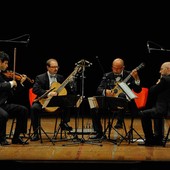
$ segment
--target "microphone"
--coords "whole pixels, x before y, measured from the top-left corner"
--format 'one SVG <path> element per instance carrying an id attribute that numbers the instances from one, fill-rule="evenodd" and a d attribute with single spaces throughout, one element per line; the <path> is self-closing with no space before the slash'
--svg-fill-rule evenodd
<path id="1" fill-rule="evenodd" d="M 30 35 L 29 35 L 26 42 L 26 47 L 27 47 L 30 41 Z"/>
<path id="2" fill-rule="evenodd" d="M 27 40 L 27 45 L 30 41 L 30 35 Z"/>
<path id="3" fill-rule="evenodd" d="M 86 65 L 87 63 L 88 66 L 92 65 L 92 63 L 84 59 L 81 60 L 76 63 L 76 65 L 83 64 L 81 65 Z"/>
<path id="4" fill-rule="evenodd" d="M 149 54 L 150 52 L 149 42 L 149 40 L 147 43 L 147 47 Z"/>

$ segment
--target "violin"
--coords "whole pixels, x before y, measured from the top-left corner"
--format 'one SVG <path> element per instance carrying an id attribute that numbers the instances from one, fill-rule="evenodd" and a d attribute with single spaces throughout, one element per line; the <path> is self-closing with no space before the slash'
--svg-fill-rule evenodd
<path id="1" fill-rule="evenodd" d="M 17 73 L 15 72 L 14 74 L 14 72 L 10 70 L 5 70 L 7 71 L 3 72 L 3 76 L 4 75 L 8 78 L 14 78 L 19 81 L 22 79 L 22 74 Z M 29 78 L 30 77 L 26 77 L 26 78 L 30 83 L 34 83 L 34 80 Z"/>

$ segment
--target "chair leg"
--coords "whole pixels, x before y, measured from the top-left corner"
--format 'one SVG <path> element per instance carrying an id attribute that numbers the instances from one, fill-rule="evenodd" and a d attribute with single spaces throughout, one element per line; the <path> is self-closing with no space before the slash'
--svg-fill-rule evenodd
<path id="1" fill-rule="evenodd" d="M 54 129 L 54 132 L 53 139 L 57 139 L 57 135 L 58 135 L 60 131 L 60 139 L 64 138 L 62 137 L 63 131 L 61 127 L 62 122 L 62 118 L 59 119 L 61 119 L 59 124 L 57 127 L 58 122 L 57 124 L 59 118 L 56 118 Z M 66 132 L 64 131 L 65 139 L 66 137 Z"/>
<path id="2" fill-rule="evenodd" d="M 14 119 L 13 117 L 12 122 L 9 134 L 8 138 L 11 138 L 13 134 L 13 131 L 14 125 L 16 122 L 15 117 Z"/>
<path id="3" fill-rule="evenodd" d="M 170 126 L 167 133 L 167 134 L 164 139 L 163 143 L 163 147 L 165 147 L 169 136 L 170 130 Z"/>

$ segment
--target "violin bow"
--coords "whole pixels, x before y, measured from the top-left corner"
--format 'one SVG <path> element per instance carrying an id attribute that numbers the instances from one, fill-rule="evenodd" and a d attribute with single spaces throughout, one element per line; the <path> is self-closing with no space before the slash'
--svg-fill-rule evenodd
<path id="1" fill-rule="evenodd" d="M 16 64 L 16 48 L 14 48 L 14 58 L 13 71 L 13 80 L 15 80 L 15 76 Z"/>

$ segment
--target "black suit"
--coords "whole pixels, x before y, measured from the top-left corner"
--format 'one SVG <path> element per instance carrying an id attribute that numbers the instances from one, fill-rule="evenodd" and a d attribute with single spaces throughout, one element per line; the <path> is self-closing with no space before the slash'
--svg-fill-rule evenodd
<path id="1" fill-rule="evenodd" d="M 46 72 L 37 76 L 36 76 L 34 85 L 33 86 L 33 91 L 37 96 L 38 97 L 42 96 L 46 91 L 50 89 L 50 84 L 49 78 L 47 72 Z M 40 116 L 43 110 L 42 107 L 42 104 L 39 102 L 34 102 L 31 108 L 31 119 L 34 132 L 37 129 L 39 120 L 39 114 Z M 63 123 L 66 123 L 70 121 L 70 108 L 68 107 L 62 106 L 57 110 L 61 111 L 59 110 L 65 111 L 60 115 L 62 115 Z M 67 94 L 75 94 L 76 92 L 75 88 L 76 90 L 75 84 L 68 83 L 65 87 L 67 91 Z M 58 74 L 57 73 L 56 78 L 58 83 L 62 84 L 63 80 L 64 82 L 64 77 L 62 75 Z M 73 81 L 72 83 L 74 83 Z"/>
<path id="2" fill-rule="evenodd" d="M 102 96 L 105 89 L 113 89 L 117 83 L 116 81 L 116 77 L 113 72 L 109 72 L 109 73 L 104 74 L 100 83 L 97 89 L 97 95 L 101 95 Z M 93 124 L 94 130 L 98 133 L 102 133 L 102 126 L 100 121 L 101 117 L 101 113 L 105 111 L 102 109 L 91 109 L 91 112 Z M 126 82 L 128 86 L 136 92 L 139 93 L 141 90 L 141 86 L 136 84 L 135 85 L 135 81 L 133 77 L 130 77 L 128 81 Z M 131 100 L 131 102 L 129 102 L 129 108 L 128 108 L 133 115 L 133 116 L 137 114 L 138 110 L 134 101 L 135 100 Z M 122 122 L 124 118 L 124 111 L 122 110 L 117 112 L 118 122 L 122 123 Z M 124 70 L 122 75 L 120 81 L 124 80 L 128 75 L 129 77 L 130 72 L 126 70 Z M 122 93 L 120 93 L 119 96 L 125 98 L 126 96 Z"/>
<path id="3" fill-rule="evenodd" d="M 14 138 L 18 138 L 20 133 L 26 133 L 27 131 L 27 124 L 28 114 L 28 110 L 26 107 L 19 104 L 14 104 L 9 100 L 13 95 L 13 90 L 15 89 L 12 89 L 8 79 L 7 80 L 1 72 L 0 75 L 0 141 L 6 138 L 6 124 L 10 115 L 10 117 L 14 117 L 17 119 L 16 124 L 15 132 L 14 134 Z M 19 86 L 20 86 L 18 82 L 18 86 L 17 88 L 21 88 Z"/>
<path id="4" fill-rule="evenodd" d="M 153 140 L 153 136 L 156 135 L 155 138 L 155 139 L 162 140 L 163 136 L 163 117 L 167 115 L 170 107 L 170 75 L 168 76 L 163 76 L 158 84 L 154 85 L 150 88 L 149 93 L 147 107 L 149 109 L 144 110 L 142 114 L 142 125 L 146 140 L 149 142 Z M 152 124 L 152 117 L 154 120 L 154 131 L 153 133 Z M 151 106 L 152 103 L 152 108 Z"/>

